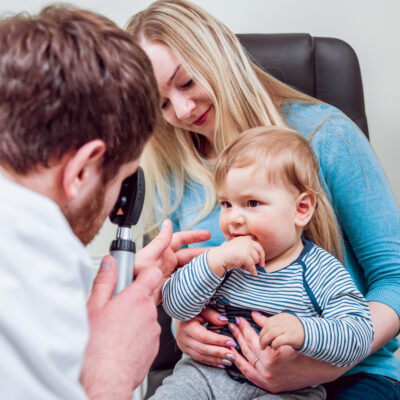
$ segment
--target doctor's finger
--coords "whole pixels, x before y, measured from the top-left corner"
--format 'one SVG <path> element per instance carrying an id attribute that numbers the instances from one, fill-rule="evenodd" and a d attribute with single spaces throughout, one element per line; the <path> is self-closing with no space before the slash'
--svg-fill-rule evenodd
<path id="1" fill-rule="evenodd" d="M 102 308 L 110 299 L 113 293 L 117 280 L 117 268 L 115 259 L 111 255 L 107 255 L 102 259 L 99 270 L 95 279 L 93 283 L 92 290 L 88 299 L 87 303 L 87 307 L 89 312 L 93 310 Z"/>
<path id="2" fill-rule="evenodd" d="M 178 261 L 177 265 L 179 266 L 183 266 L 187 264 L 195 257 L 203 253 L 207 248 L 199 247 L 192 247 L 190 248 L 186 248 L 179 250 L 175 253 Z"/>
<path id="3" fill-rule="evenodd" d="M 194 230 L 192 231 L 184 231 L 178 232 L 173 234 L 171 245 L 172 250 L 176 252 L 178 250 L 183 246 L 208 240 L 211 236 L 210 232 L 206 230 Z"/>
<path id="4" fill-rule="evenodd" d="M 170 220 L 166 219 L 162 224 L 162 228 L 155 238 L 140 251 L 151 259 L 155 259 L 159 257 L 170 245 L 172 240 L 173 235 L 172 230 L 172 224 Z"/>

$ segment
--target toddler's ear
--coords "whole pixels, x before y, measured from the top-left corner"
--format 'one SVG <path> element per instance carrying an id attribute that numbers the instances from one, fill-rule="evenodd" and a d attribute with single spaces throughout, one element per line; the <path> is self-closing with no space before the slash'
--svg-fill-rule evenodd
<path id="1" fill-rule="evenodd" d="M 304 192 L 297 197 L 296 202 L 296 209 L 295 222 L 296 226 L 301 227 L 305 227 L 310 220 L 313 214 L 316 204 L 316 197 L 314 193 Z"/>

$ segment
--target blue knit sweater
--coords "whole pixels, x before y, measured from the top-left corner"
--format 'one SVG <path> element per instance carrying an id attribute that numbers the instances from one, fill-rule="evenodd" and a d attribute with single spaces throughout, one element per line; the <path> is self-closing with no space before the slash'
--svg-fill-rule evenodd
<path id="1" fill-rule="evenodd" d="M 378 160 L 365 137 L 355 124 L 340 111 L 330 105 L 288 103 L 283 108 L 283 114 L 289 126 L 307 138 L 315 131 L 310 143 L 320 163 L 320 177 L 324 191 L 333 206 L 342 231 L 345 247 L 345 265 L 361 293 L 370 301 L 381 302 L 391 307 L 400 315 L 400 215 L 388 182 Z M 393 339 L 382 348 L 351 369 L 347 374 L 365 372 L 387 376 L 400 381 L 400 362 L 392 355 L 399 346 L 398 339 Z M 174 232 L 188 228 L 198 212 L 198 207 L 204 203 L 204 188 L 191 180 L 186 185 L 182 202 L 170 217 L 174 225 Z M 207 217 L 195 225 L 192 229 L 207 229 L 213 234 L 210 240 L 196 246 L 212 246 L 219 245 L 225 240 L 219 228 L 219 205 Z"/>

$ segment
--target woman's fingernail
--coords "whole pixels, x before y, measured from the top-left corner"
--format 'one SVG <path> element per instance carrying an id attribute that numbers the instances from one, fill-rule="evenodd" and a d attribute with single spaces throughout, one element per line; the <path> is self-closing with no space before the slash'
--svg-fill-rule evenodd
<path id="1" fill-rule="evenodd" d="M 261 316 L 263 314 L 259 311 L 253 310 L 253 313 L 258 316 Z"/>
<path id="2" fill-rule="evenodd" d="M 226 359 L 222 359 L 222 364 L 226 366 L 232 366 L 232 362 Z"/>
<path id="3" fill-rule="evenodd" d="M 235 347 L 237 346 L 235 342 L 229 340 L 227 341 L 226 342 L 226 346 L 229 347 Z"/>
<path id="4" fill-rule="evenodd" d="M 235 330 L 235 325 L 233 323 L 229 323 L 228 325 L 228 329 L 232 332 L 236 331 Z"/>
<path id="5" fill-rule="evenodd" d="M 237 326 L 240 326 L 240 321 L 238 317 L 235 317 L 235 321 Z"/>
<path id="6" fill-rule="evenodd" d="M 219 319 L 218 320 L 226 322 L 227 320 L 228 322 L 228 318 L 224 317 L 226 316 L 221 316 L 217 318 Z"/>
<path id="7" fill-rule="evenodd" d="M 111 266 L 111 263 L 109 259 L 110 258 L 106 258 L 102 260 L 100 267 L 101 270 L 109 270 Z"/>
<path id="8" fill-rule="evenodd" d="M 231 361 L 235 361 L 235 358 L 233 354 L 228 353 L 224 355 L 226 356 L 225 357 L 226 359 Z"/>
<path id="9" fill-rule="evenodd" d="M 225 366 L 221 364 L 217 364 L 217 367 L 221 369 L 225 369 Z"/>

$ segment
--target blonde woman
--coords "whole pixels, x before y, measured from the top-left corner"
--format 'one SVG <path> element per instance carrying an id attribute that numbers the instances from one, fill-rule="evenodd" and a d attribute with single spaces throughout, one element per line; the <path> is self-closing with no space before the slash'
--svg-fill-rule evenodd
<path id="1" fill-rule="evenodd" d="M 142 224 L 152 230 L 166 217 L 172 218 L 174 229 L 207 228 L 213 236 L 205 245 L 218 246 L 225 240 L 218 226 L 219 208 L 212 179 L 212 167 L 217 155 L 244 130 L 258 126 L 290 127 L 308 139 L 313 134 L 311 144 L 319 162 L 321 184 L 335 211 L 344 245 L 344 262 L 358 288 L 368 301 L 374 328 L 374 340 L 370 356 L 354 367 L 337 367 L 286 350 L 270 353 L 259 348 L 257 334 L 245 321 L 234 331 L 245 357 L 237 357 L 235 364 L 247 379 L 271 392 L 287 391 L 334 380 L 348 372 L 328 388 L 328 395 L 334 398 L 392 398 L 399 389 L 400 364 L 393 354 L 399 344 L 394 337 L 399 332 L 400 296 L 400 223 L 399 213 L 388 183 L 376 157 L 360 130 L 340 111 L 286 86 L 264 72 L 250 61 L 233 33 L 215 18 L 193 3 L 177 0 L 154 2 L 144 11 L 134 16 L 126 29 L 136 38 L 151 60 L 161 96 L 161 106 L 165 122 L 157 131 L 146 148 L 143 161 L 148 187 L 147 202 L 157 197 L 159 201 L 144 208 L 149 211 Z M 234 355 L 225 347 L 229 337 L 205 330 L 199 318 L 176 325 L 177 342 L 181 349 L 198 361 L 214 366 L 220 364 L 227 354 Z M 223 325 L 217 315 L 208 309 L 202 317 Z M 258 325 L 263 325 L 265 318 L 253 316 Z M 250 360 L 260 359 L 255 365 Z"/>

